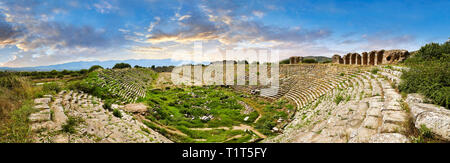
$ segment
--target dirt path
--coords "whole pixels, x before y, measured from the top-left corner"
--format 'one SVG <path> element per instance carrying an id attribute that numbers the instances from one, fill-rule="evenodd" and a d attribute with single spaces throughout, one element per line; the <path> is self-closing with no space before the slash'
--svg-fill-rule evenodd
<path id="1" fill-rule="evenodd" d="M 215 128 L 189 128 L 190 130 L 203 131 L 207 131 L 215 129 L 220 129 L 227 130 L 231 129 L 228 127 L 219 127 Z"/>
<path id="2" fill-rule="evenodd" d="M 246 99 L 243 101 L 245 103 L 258 112 L 258 116 L 253 123 L 255 123 L 262 117 L 262 113 L 261 108 L 257 107 L 254 107 L 257 105 L 252 102 L 254 101 L 250 101 Z"/>
<path id="3" fill-rule="evenodd" d="M 138 118 L 137 119 L 140 121 L 146 121 L 153 124 L 158 127 L 161 128 L 165 129 L 168 132 L 172 134 L 176 134 L 179 135 L 184 136 L 188 137 L 186 136 L 189 136 L 184 133 L 178 130 L 176 130 L 169 128 L 165 126 L 160 125 L 151 121 L 146 119 L 146 118 L 141 115 L 140 115 L 136 117 Z"/>
<path id="4" fill-rule="evenodd" d="M 239 126 L 233 126 L 233 129 L 236 130 L 250 130 L 260 137 L 262 138 L 266 138 L 268 137 L 258 131 L 252 127 L 247 125 L 242 124 Z"/>
<path id="5" fill-rule="evenodd" d="M 223 141 L 224 142 L 225 142 L 229 141 L 233 139 L 237 139 L 242 137 L 242 135 L 236 135 L 234 136 L 229 138 Z"/>

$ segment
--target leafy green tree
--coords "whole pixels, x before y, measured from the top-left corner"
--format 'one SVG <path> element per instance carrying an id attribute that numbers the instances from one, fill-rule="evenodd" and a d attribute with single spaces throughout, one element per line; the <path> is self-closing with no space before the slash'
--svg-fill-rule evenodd
<path id="1" fill-rule="evenodd" d="M 115 69 L 120 69 L 127 68 L 131 68 L 131 65 L 127 63 L 119 63 L 115 64 L 116 65 L 112 68 Z"/>
<path id="2" fill-rule="evenodd" d="M 87 69 L 83 69 L 79 71 L 81 75 L 82 73 L 83 75 L 88 73 L 89 71 Z"/>

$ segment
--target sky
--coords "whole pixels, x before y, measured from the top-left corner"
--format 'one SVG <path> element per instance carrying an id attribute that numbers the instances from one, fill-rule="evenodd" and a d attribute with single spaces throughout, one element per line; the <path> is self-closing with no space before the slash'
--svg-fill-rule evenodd
<path id="1" fill-rule="evenodd" d="M 219 0 L 208 1 L 204 0 L 66 0 L 0 0 L 0 67 L 26 67 L 50 65 L 79 61 L 95 61 L 137 59 L 162 59 L 204 61 L 212 61 L 225 50 L 269 49 L 278 51 L 281 60 L 290 56 L 327 56 L 384 49 L 404 49 L 413 51 L 430 42 L 444 43 L 450 36 L 450 14 L 448 10 L 449 0 L 338 0 L 334 1 L 312 0 L 229 0 L 225 1 Z M 194 51 L 201 44 L 203 54 L 199 54 Z M 236 56 L 242 56 L 246 53 L 237 53 Z"/>

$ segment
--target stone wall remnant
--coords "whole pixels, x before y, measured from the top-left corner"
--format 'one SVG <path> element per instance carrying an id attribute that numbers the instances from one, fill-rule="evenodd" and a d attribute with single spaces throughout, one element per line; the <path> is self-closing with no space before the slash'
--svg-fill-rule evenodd
<path id="1" fill-rule="evenodd" d="M 333 56 L 332 57 L 332 63 L 339 64 L 343 64 L 343 60 L 340 55 L 336 54 Z"/>
<path id="2" fill-rule="evenodd" d="M 368 65 L 368 53 L 367 52 L 363 52 L 362 55 L 362 65 Z"/>
<path id="3" fill-rule="evenodd" d="M 361 55 L 357 53 L 349 53 L 345 55 L 342 56 L 342 57 L 337 54 L 335 54 L 332 58 L 332 63 L 338 64 L 357 65 L 374 65 L 391 64 L 395 64 L 403 61 L 408 58 L 410 55 L 409 51 L 403 50 L 381 50 L 377 51 L 376 50 L 368 52 L 363 52 L 362 55 Z"/>

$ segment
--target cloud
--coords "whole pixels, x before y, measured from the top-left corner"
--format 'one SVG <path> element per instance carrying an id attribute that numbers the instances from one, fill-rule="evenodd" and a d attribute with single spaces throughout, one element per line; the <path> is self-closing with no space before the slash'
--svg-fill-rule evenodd
<path id="1" fill-rule="evenodd" d="M 265 25 L 263 23 L 248 19 L 243 19 L 243 16 L 252 15 L 259 17 L 264 17 L 264 12 L 260 10 L 241 10 L 249 7 L 247 6 L 241 6 L 241 2 L 235 1 L 232 2 L 228 1 L 218 4 L 215 2 L 208 1 L 208 3 L 199 3 L 197 8 L 191 9 L 189 13 L 182 16 L 178 11 L 175 14 L 175 19 L 161 23 L 159 19 L 151 24 L 148 37 L 147 42 L 155 44 L 156 43 L 169 42 L 188 43 L 194 41 L 218 41 L 223 44 L 229 45 L 243 43 L 278 42 L 305 42 L 318 40 L 330 36 L 331 31 L 324 29 L 308 29 L 296 28 L 292 29 Z M 170 30 L 166 30 L 167 24 L 172 24 Z M 174 22 L 169 22 L 174 20 Z"/>
<path id="2" fill-rule="evenodd" d="M 9 1 L 0 4 L 0 13 L 8 16 L 4 20 L 0 16 L 1 40 L 3 44 L 7 43 L 12 44 L 25 51 L 33 50 L 43 48 L 47 48 L 53 50 L 68 48 L 85 47 L 106 47 L 111 43 L 111 39 L 107 38 L 104 31 L 88 26 L 78 26 L 71 24 L 64 23 L 39 19 L 41 15 L 49 15 L 53 13 L 54 9 L 59 8 L 55 6 L 51 7 L 42 3 L 41 1 L 32 1 L 28 2 L 19 0 L 17 1 Z"/>
<path id="3" fill-rule="evenodd" d="M 108 1 L 102 0 L 100 2 L 96 3 L 93 4 L 93 8 L 94 7 L 96 11 L 102 14 L 108 13 L 113 10 L 115 10 L 118 8 L 116 7 L 115 7 L 110 3 Z"/>
<path id="4" fill-rule="evenodd" d="M 362 46 L 362 48 L 369 49 L 378 49 L 397 48 L 407 48 L 409 44 L 417 42 L 415 37 L 411 35 L 407 35 L 391 36 L 383 37 L 379 35 L 375 35 L 377 36 L 372 36 L 365 38 L 367 40 L 367 44 L 364 46 Z"/>
<path id="5" fill-rule="evenodd" d="M 97 28 L 87 25 L 81 25 L 71 24 L 67 22 L 62 22 L 54 21 L 51 17 L 60 14 L 66 14 L 67 11 L 62 12 L 58 10 L 62 7 L 55 5 L 49 5 L 48 3 L 40 1 L 26 1 L 18 0 L 16 1 L 7 1 L 0 3 L 0 47 L 8 45 L 17 47 L 17 52 L 7 55 L 14 55 L 15 57 L 3 65 L 8 66 L 33 66 L 45 64 L 54 64 L 63 62 L 90 59 L 94 59 L 91 57 L 100 58 L 113 55 L 104 52 L 108 51 L 117 52 L 120 44 L 124 41 L 121 35 L 110 33 L 106 30 L 101 28 Z"/>
<path id="6" fill-rule="evenodd" d="M 20 30 L 14 27 L 8 22 L 6 22 L 4 17 L 0 15 L 0 48 L 5 46 L 6 45 L 10 45 L 15 43 L 16 42 L 16 38 L 21 32 Z"/>
<path id="7" fill-rule="evenodd" d="M 40 48 L 61 49 L 66 48 L 89 47 L 105 47 L 110 45 L 110 41 L 104 36 L 104 32 L 93 28 L 88 26 L 83 26 L 79 27 L 71 25 L 53 22 L 46 23 L 41 23 L 33 25 L 27 25 L 26 29 L 26 33 L 19 39 L 17 43 L 17 47 L 25 51 L 33 50 Z"/>

